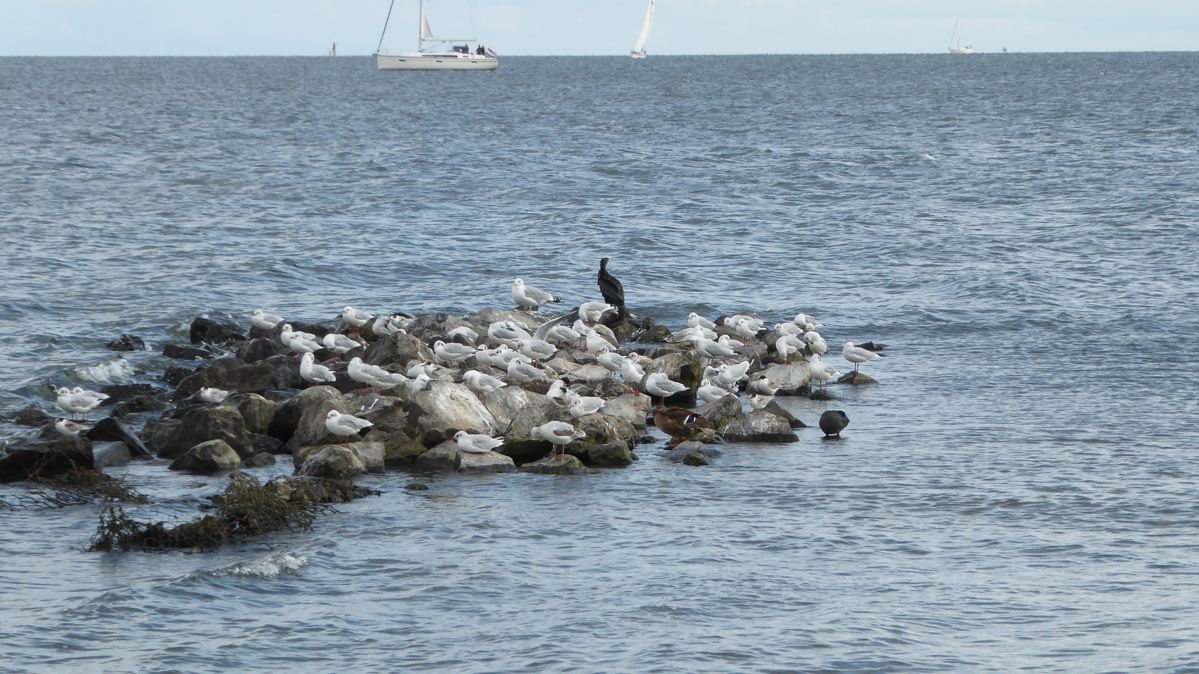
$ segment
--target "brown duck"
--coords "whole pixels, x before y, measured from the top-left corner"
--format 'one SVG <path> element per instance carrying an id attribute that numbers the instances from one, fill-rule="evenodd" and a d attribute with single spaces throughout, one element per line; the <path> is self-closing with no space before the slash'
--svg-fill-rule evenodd
<path id="1" fill-rule="evenodd" d="M 715 427 L 711 421 L 704 417 L 684 408 L 671 408 L 663 410 L 655 410 L 653 417 L 655 426 L 672 438 L 667 447 L 672 448 L 705 430 L 715 430 Z"/>

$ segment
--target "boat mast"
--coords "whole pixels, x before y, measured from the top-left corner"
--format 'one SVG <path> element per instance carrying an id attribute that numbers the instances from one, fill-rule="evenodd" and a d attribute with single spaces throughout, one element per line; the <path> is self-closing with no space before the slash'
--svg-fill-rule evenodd
<path id="1" fill-rule="evenodd" d="M 424 10 L 424 0 L 420 0 L 419 8 L 418 39 L 418 52 L 424 52 L 423 48 L 425 35 L 425 28 L 426 22 Z"/>
<path id="2" fill-rule="evenodd" d="M 395 0 L 391 0 L 391 4 L 389 5 L 389 9 L 381 35 L 378 47 L 377 46 L 376 54 L 381 52 L 382 43 L 384 39 L 389 22 L 390 17 Z"/>

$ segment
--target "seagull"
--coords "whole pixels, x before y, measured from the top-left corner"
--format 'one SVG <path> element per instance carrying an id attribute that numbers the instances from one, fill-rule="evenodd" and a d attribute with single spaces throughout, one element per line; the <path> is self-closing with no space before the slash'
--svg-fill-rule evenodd
<path id="1" fill-rule="evenodd" d="M 757 393 L 749 396 L 748 401 L 752 409 L 759 410 L 763 409 L 774 399 L 773 395 L 768 395 Z"/>
<path id="2" fill-rule="evenodd" d="M 426 373 L 421 373 L 404 383 L 410 395 L 413 395 L 428 388 L 432 380 Z"/>
<path id="3" fill-rule="evenodd" d="M 319 350 L 324 347 L 320 342 L 308 338 L 303 335 L 307 333 L 292 333 L 289 340 L 284 343 L 289 349 L 297 354 L 308 354 Z"/>
<path id="4" fill-rule="evenodd" d="M 328 349 L 339 355 L 347 352 L 362 345 L 361 343 L 346 336 L 332 332 L 325 335 L 322 341 L 323 346 Z"/>
<path id="5" fill-rule="evenodd" d="M 549 377 L 549 373 L 532 365 L 530 361 L 524 356 L 519 356 L 509 361 L 507 369 L 508 378 L 510 382 L 515 382 L 523 388 L 526 383 Z"/>
<path id="6" fill-rule="evenodd" d="M 372 325 L 372 333 L 377 336 L 384 337 L 406 333 L 405 328 L 413 322 L 413 318 L 406 315 L 397 313 L 385 318 L 379 317 Z"/>
<path id="7" fill-rule="evenodd" d="M 695 337 L 692 341 L 696 351 L 701 355 L 709 359 L 719 357 L 735 355 L 735 350 L 731 347 L 703 337 Z"/>
<path id="8" fill-rule="evenodd" d="M 813 355 L 809 361 L 809 365 L 812 379 L 820 383 L 820 388 L 824 388 L 825 384 L 839 374 L 835 367 L 829 364 L 824 363 L 819 355 Z"/>
<path id="9" fill-rule="evenodd" d="M 605 351 L 597 354 L 596 359 L 598 363 L 611 373 L 611 377 L 615 377 L 622 369 L 624 364 L 625 358 L 617 352 L 611 351 Z"/>
<path id="10" fill-rule="evenodd" d="M 611 258 L 603 257 L 600 261 L 600 266 L 597 278 L 597 282 L 604 301 L 617 309 L 619 319 L 623 319 L 628 315 L 625 306 L 624 290 L 620 281 L 607 271 L 607 266 Z"/>
<path id="11" fill-rule="evenodd" d="M 365 420 L 349 414 L 343 414 L 335 410 L 330 410 L 326 416 L 325 421 L 325 428 L 332 434 L 341 438 L 346 438 L 358 434 L 374 425 L 369 421 Z"/>
<path id="12" fill-rule="evenodd" d="M 459 430 L 453 437 L 460 450 L 469 453 L 487 453 L 504 444 L 502 439 L 496 438 L 483 434 L 473 434 Z"/>
<path id="13" fill-rule="evenodd" d="M 54 388 L 56 395 L 56 405 L 73 416 L 78 415 L 86 419 L 88 413 L 110 396 L 105 394 L 76 387 L 70 390 L 65 387 Z"/>
<path id="14" fill-rule="evenodd" d="M 717 369 L 714 383 L 731 391 L 736 390 L 737 384 L 746 374 L 750 365 L 749 361 L 745 361 L 735 364 L 721 364 Z"/>
<path id="15" fill-rule="evenodd" d="M 710 403 L 721 399 L 730 394 L 728 390 L 712 384 L 708 379 L 702 380 L 701 385 L 697 391 L 697 398 L 704 403 Z"/>
<path id="16" fill-rule="evenodd" d="M 305 381 L 313 384 L 332 383 L 336 382 L 336 377 L 332 371 L 326 366 L 315 363 L 315 356 L 311 353 L 307 353 L 302 356 L 299 370 L 301 378 Z"/>
<path id="17" fill-rule="evenodd" d="M 785 334 L 802 335 L 804 331 L 803 327 L 795 324 L 795 323 L 788 321 L 789 322 L 779 323 L 774 326 L 774 330 L 780 334 Z"/>
<path id="18" fill-rule="evenodd" d="M 589 324 L 593 324 L 601 321 L 604 314 L 615 309 L 612 305 L 602 302 L 589 301 L 580 305 L 577 312 L 580 319 Z"/>
<path id="19" fill-rule="evenodd" d="M 533 439 L 539 439 L 549 442 L 555 446 L 554 454 L 565 454 L 565 446 L 574 440 L 586 437 L 584 433 L 577 431 L 571 424 L 560 421 L 549 421 L 544 424 L 532 428 L 529 435 Z"/>
<path id="20" fill-rule="evenodd" d="M 561 303 L 561 299 L 534 287 L 525 285 L 522 279 L 518 278 L 512 282 L 511 294 L 512 298 L 520 308 L 528 310 L 537 310 L 542 304 L 551 303 Z"/>
<path id="21" fill-rule="evenodd" d="M 538 340 L 534 338 L 516 340 L 514 347 L 517 351 L 534 361 L 542 361 L 551 359 L 557 352 L 557 348 L 553 345 L 543 340 Z"/>
<path id="22" fill-rule="evenodd" d="M 764 327 L 761 321 L 751 320 L 743 317 L 734 318 L 731 326 L 738 335 L 743 339 L 750 340 L 754 339 L 760 330 Z"/>
<path id="23" fill-rule="evenodd" d="M 407 380 L 404 375 L 390 372 L 380 367 L 374 365 L 363 363 L 360 357 L 355 357 L 348 363 L 347 374 L 351 379 L 364 385 L 382 390 L 390 389 Z"/>
<path id="24" fill-rule="evenodd" d="M 476 331 L 467 326 L 460 326 L 449 331 L 445 334 L 448 340 L 456 341 L 460 338 L 466 342 L 470 346 L 475 346 L 479 336 Z"/>
<path id="25" fill-rule="evenodd" d="M 648 393 L 659 397 L 659 409 L 665 409 L 664 403 L 665 399 L 688 388 L 686 385 L 669 379 L 667 375 L 663 373 L 653 373 L 646 375 L 642 383 L 644 390 Z"/>
<path id="26" fill-rule="evenodd" d="M 823 412 L 818 422 L 821 431 L 825 433 L 825 438 L 833 438 L 840 439 L 840 432 L 848 425 L 849 420 L 845 412 L 841 410 L 828 410 Z"/>
<path id="27" fill-rule="evenodd" d="M 552 326 L 546 333 L 544 340 L 561 346 L 570 347 L 578 344 L 582 337 L 580 333 L 565 325 Z"/>
<path id="28" fill-rule="evenodd" d="M 792 322 L 804 328 L 804 332 L 810 332 L 815 330 L 820 327 L 825 327 L 818 320 L 801 312 L 794 317 Z"/>
<path id="29" fill-rule="evenodd" d="M 734 349 L 744 346 L 744 343 L 740 341 L 732 339 L 729 335 L 725 334 L 718 337 L 717 341 L 722 345 Z"/>
<path id="30" fill-rule="evenodd" d="M 341 316 L 342 323 L 354 327 L 356 334 L 360 334 L 359 329 L 374 317 L 370 314 L 356 309 L 348 305 L 343 308 Z"/>
<path id="31" fill-rule="evenodd" d="M 463 375 L 463 381 L 470 390 L 480 395 L 484 395 L 499 388 L 506 386 L 506 383 L 497 378 L 475 370 L 467 370 Z"/>
<path id="32" fill-rule="evenodd" d="M 71 420 L 65 419 L 57 419 L 54 425 L 57 432 L 66 437 L 72 437 L 76 436 L 81 432 L 90 428 Z"/>
<path id="33" fill-rule="evenodd" d="M 476 349 L 472 347 L 454 342 L 447 343 L 437 339 L 434 344 L 434 353 L 438 362 L 460 362 L 476 354 Z"/>
<path id="34" fill-rule="evenodd" d="M 712 321 L 693 312 L 688 315 L 688 327 L 702 327 L 711 330 L 715 330 L 716 324 Z"/>
<path id="35" fill-rule="evenodd" d="M 488 349 L 480 347 L 475 354 L 476 360 L 479 363 L 503 370 L 507 369 L 508 364 L 512 359 L 521 355 L 520 353 L 512 349 L 508 345 L 502 344 L 494 349 Z"/>
<path id="36" fill-rule="evenodd" d="M 635 386 L 646 376 L 643 367 L 630 358 L 624 358 L 621 365 L 621 376 L 623 381 L 627 384 Z M 640 390 L 634 389 L 634 393 L 640 394 Z"/>
<path id="37" fill-rule="evenodd" d="M 572 399 L 568 407 L 569 412 L 573 418 L 578 419 L 585 416 L 599 412 L 604 407 L 605 402 L 602 398 L 590 396 L 583 396 L 575 395 Z"/>
<path id="38" fill-rule="evenodd" d="M 854 372 L 858 373 L 860 364 L 880 358 L 880 355 L 874 352 L 854 345 L 853 341 L 847 341 L 843 348 L 842 354 L 844 359 L 854 364 Z"/>
<path id="39" fill-rule="evenodd" d="M 562 405 L 567 398 L 570 392 L 567 387 L 566 381 L 562 379 L 558 379 L 552 382 L 545 396 L 551 401 L 556 404 Z"/>
<path id="40" fill-rule="evenodd" d="M 224 401 L 228 396 L 230 392 L 218 388 L 202 387 L 199 391 L 198 397 L 203 402 L 213 404 L 218 404 Z"/>
<path id="41" fill-rule="evenodd" d="M 747 392 L 772 396 L 777 392 L 778 387 L 773 385 L 765 373 L 758 373 L 751 378 L 749 383 L 746 388 Z"/>
<path id="42" fill-rule="evenodd" d="M 516 340 L 530 338 L 531 336 L 526 330 L 511 321 L 498 321 L 490 324 L 488 328 L 488 337 L 493 340 L 511 347 Z"/>
<path id="43" fill-rule="evenodd" d="M 284 320 L 282 316 L 265 312 L 261 309 L 255 309 L 251 315 L 251 321 L 252 327 L 262 331 L 264 337 L 273 328 Z"/>
<path id="44" fill-rule="evenodd" d="M 775 341 L 775 349 L 779 356 L 785 360 L 787 365 L 791 363 L 791 355 L 797 352 L 803 344 L 798 337 L 788 334 L 783 334 Z"/>
<path id="45" fill-rule="evenodd" d="M 699 337 L 711 340 L 716 340 L 718 336 L 716 332 L 701 325 L 696 325 L 683 329 L 671 334 L 668 341 L 675 343 L 679 343 L 690 342 Z"/>
<path id="46" fill-rule="evenodd" d="M 291 341 L 297 337 L 305 339 L 309 341 L 316 341 L 317 339 L 315 334 L 307 332 L 294 330 L 289 323 L 282 326 L 279 337 L 282 344 L 288 346 Z"/>
<path id="47" fill-rule="evenodd" d="M 585 343 L 585 348 L 588 353 L 595 355 L 610 351 L 614 348 L 610 342 L 595 331 L 587 332 Z"/>
<path id="48" fill-rule="evenodd" d="M 803 339 L 811 353 L 817 355 L 822 355 L 827 352 L 828 347 L 826 342 L 822 336 L 817 332 L 813 330 L 803 334 Z"/>

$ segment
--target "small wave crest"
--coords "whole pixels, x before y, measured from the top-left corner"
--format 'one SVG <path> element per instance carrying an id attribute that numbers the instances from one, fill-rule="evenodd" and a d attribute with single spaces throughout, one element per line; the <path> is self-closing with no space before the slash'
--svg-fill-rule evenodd
<path id="1" fill-rule="evenodd" d="M 89 366 L 82 366 L 75 368 L 75 375 L 82 380 L 96 383 L 107 384 L 127 380 L 134 374 L 134 368 L 125 358 L 117 358 L 112 360 L 105 361 Z"/>
<path id="2" fill-rule="evenodd" d="M 304 554 L 284 553 L 275 553 L 261 559 L 237 563 L 231 566 L 212 571 L 211 575 L 215 577 L 235 576 L 248 577 L 274 578 L 286 573 L 291 573 L 308 565 L 308 559 Z"/>

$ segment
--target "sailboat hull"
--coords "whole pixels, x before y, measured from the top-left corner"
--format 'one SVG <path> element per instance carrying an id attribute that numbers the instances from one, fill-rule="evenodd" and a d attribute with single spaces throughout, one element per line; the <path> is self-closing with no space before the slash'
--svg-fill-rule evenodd
<path id="1" fill-rule="evenodd" d="M 643 59 L 647 58 L 646 52 L 631 51 L 629 56 L 633 59 Z"/>
<path id="2" fill-rule="evenodd" d="M 498 59 L 490 56 L 472 55 L 451 52 L 443 53 L 423 52 L 419 53 L 393 54 L 375 53 L 377 68 L 381 71 L 416 70 L 458 70 L 462 71 L 485 70 L 494 70 L 498 68 Z"/>

